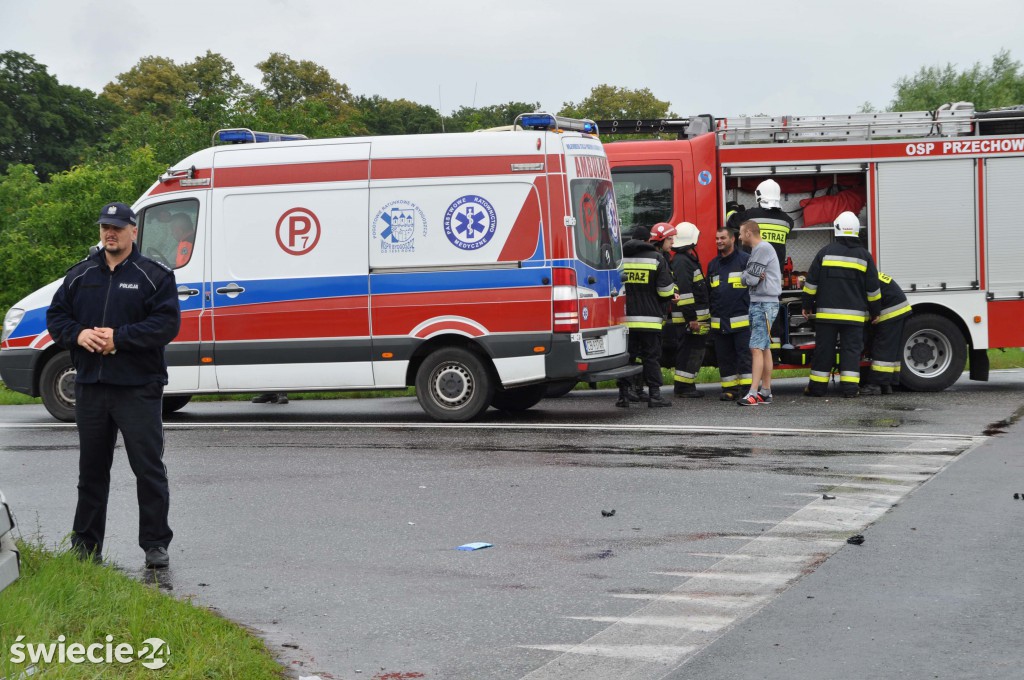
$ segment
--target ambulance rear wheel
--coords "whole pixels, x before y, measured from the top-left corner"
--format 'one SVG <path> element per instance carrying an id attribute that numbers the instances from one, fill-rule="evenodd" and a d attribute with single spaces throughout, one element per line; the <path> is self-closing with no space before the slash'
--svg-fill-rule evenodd
<path id="1" fill-rule="evenodd" d="M 930 392 L 943 390 L 952 385 L 965 370 L 967 355 L 967 342 L 957 325 L 945 317 L 934 314 L 914 314 L 905 323 L 901 357 L 900 384 L 911 390 Z"/>
<path id="2" fill-rule="evenodd" d="M 58 420 L 65 422 L 75 422 L 75 385 L 76 371 L 70 360 L 70 355 L 68 351 L 62 351 L 52 357 L 45 365 L 40 375 L 40 392 L 44 406 L 51 415 Z"/>
<path id="3" fill-rule="evenodd" d="M 491 403 L 494 393 L 494 383 L 485 362 L 471 351 L 461 348 L 446 348 L 435 351 L 427 356 L 417 371 L 416 380 L 417 398 L 425 412 L 436 420 L 458 422 L 471 420 L 485 410 Z"/>
<path id="4" fill-rule="evenodd" d="M 544 399 L 549 386 L 546 383 L 496 391 L 491 404 L 496 409 L 515 412 L 529 409 Z"/>

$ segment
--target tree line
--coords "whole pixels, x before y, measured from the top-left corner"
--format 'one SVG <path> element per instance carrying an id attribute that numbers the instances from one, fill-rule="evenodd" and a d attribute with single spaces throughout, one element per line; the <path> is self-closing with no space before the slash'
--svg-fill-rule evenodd
<path id="1" fill-rule="evenodd" d="M 57 278 L 96 241 L 95 214 L 98 207 L 111 200 L 133 201 L 170 165 L 211 143 L 211 133 L 220 128 L 240 127 L 278 132 L 300 132 L 312 138 L 468 131 L 511 124 L 519 113 L 541 109 L 539 102 L 510 102 L 482 107 L 462 107 L 443 117 L 435 107 L 407 100 L 355 94 L 321 65 L 274 52 L 256 66 L 262 75 L 259 86 L 244 82 L 229 59 L 211 51 L 183 64 L 160 56 L 147 56 L 106 85 L 100 93 L 61 83 L 30 55 L 9 50 L 0 54 L 0 263 L 0 312 L 44 283 Z M 889 110 L 930 110 L 947 101 L 972 100 L 979 109 L 1024 103 L 1024 67 L 1003 50 L 987 65 L 976 64 L 960 71 L 954 65 L 923 67 L 917 74 L 898 80 Z M 579 102 L 566 101 L 557 114 L 595 119 L 673 118 L 669 101 L 660 100 L 647 88 L 631 89 L 601 83 Z"/>

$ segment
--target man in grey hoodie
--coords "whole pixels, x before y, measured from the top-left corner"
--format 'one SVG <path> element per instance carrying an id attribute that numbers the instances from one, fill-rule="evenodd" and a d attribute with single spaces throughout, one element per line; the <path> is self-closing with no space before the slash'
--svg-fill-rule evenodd
<path id="1" fill-rule="evenodd" d="M 771 352 L 771 327 L 779 311 L 779 298 L 781 294 L 781 270 L 778 257 L 773 246 L 762 239 L 760 227 L 756 221 L 748 220 L 740 224 L 740 241 L 752 251 L 741 281 L 748 286 L 750 297 L 749 317 L 751 326 L 750 347 L 752 358 L 751 366 L 753 379 L 747 395 L 736 403 L 741 406 L 753 406 L 772 402 L 771 377 L 773 369 L 773 360 Z M 762 388 L 758 392 L 759 381 Z"/>

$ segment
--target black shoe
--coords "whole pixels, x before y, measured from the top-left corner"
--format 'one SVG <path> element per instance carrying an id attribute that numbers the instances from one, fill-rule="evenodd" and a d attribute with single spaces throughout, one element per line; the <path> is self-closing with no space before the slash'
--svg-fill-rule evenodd
<path id="1" fill-rule="evenodd" d="M 894 393 L 893 386 L 891 385 L 881 385 L 880 390 L 882 395 L 890 395 Z"/>
<path id="2" fill-rule="evenodd" d="M 735 392 L 727 391 L 723 391 L 719 397 L 720 401 L 730 401 L 735 402 L 738 397 Z"/>
<path id="3" fill-rule="evenodd" d="M 289 400 L 287 396 L 283 393 L 279 395 L 272 403 L 281 404 L 288 404 Z"/>
<path id="4" fill-rule="evenodd" d="M 882 390 L 880 386 L 875 384 L 868 384 L 860 387 L 860 394 L 863 396 L 877 396 L 881 394 Z"/>
<path id="5" fill-rule="evenodd" d="M 150 569 L 163 569 L 169 567 L 169 556 L 166 547 L 157 547 L 147 549 L 145 553 L 145 568 Z"/>
<path id="6" fill-rule="evenodd" d="M 860 395 L 858 391 L 854 391 L 852 392 L 843 392 L 842 395 L 843 398 L 856 398 Z"/>
<path id="7" fill-rule="evenodd" d="M 671 407 L 672 403 L 659 395 L 650 395 L 648 402 L 648 408 Z"/>
<path id="8" fill-rule="evenodd" d="M 279 395 L 276 393 L 265 393 L 255 397 L 250 401 L 253 403 L 278 403 Z"/>
<path id="9" fill-rule="evenodd" d="M 622 408 L 628 408 L 630 405 L 630 401 L 627 397 L 620 396 L 620 398 L 615 402 L 615 406 Z"/>
<path id="10" fill-rule="evenodd" d="M 704 394 L 694 388 L 688 389 L 674 389 L 673 393 L 674 397 L 679 398 L 703 398 Z"/>
<path id="11" fill-rule="evenodd" d="M 817 392 L 811 390 L 809 386 L 804 388 L 803 393 L 805 396 L 817 398 L 826 397 L 826 391 Z"/>
<path id="12" fill-rule="evenodd" d="M 94 546 L 90 547 L 82 543 L 73 543 L 71 547 L 71 552 L 81 561 L 90 561 L 96 564 L 102 564 L 101 551 Z"/>

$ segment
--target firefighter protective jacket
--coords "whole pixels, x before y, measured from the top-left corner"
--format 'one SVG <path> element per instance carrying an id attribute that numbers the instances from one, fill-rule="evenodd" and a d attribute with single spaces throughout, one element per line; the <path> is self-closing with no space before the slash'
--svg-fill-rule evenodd
<path id="1" fill-rule="evenodd" d="M 622 321 L 630 330 L 650 331 L 661 331 L 663 324 L 665 303 L 673 297 L 676 289 L 671 272 L 664 257 L 648 242 L 631 239 L 623 244 L 623 272 L 622 277 L 626 292 L 626 315 Z"/>
<path id="2" fill-rule="evenodd" d="M 878 277 L 880 283 L 881 297 L 880 301 L 881 311 L 877 323 L 882 323 L 904 315 L 910 313 L 912 309 L 907 297 L 899 285 L 889 276 L 879 271 Z"/>
<path id="3" fill-rule="evenodd" d="M 710 316 L 708 289 L 697 253 L 691 246 L 674 250 L 670 265 L 678 290 L 678 298 L 671 314 L 672 323 L 681 324 L 697 321 L 708 321 Z"/>
<path id="4" fill-rule="evenodd" d="M 750 255 L 736 248 L 729 256 L 717 256 L 708 264 L 707 277 L 710 288 L 710 300 L 711 328 L 713 332 L 730 333 L 749 329 L 749 290 L 742 280 L 742 273 L 746 267 Z"/>
<path id="5" fill-rule="evenodd" d="M 111 272 L 102 249 L 69 268 L 47 311 L 47 327 L 56 344 L 70 351 L 72 362 L 77 371 L 76 382 L 136 386 L 157 382 L 166 385 L 168 378 L 164 348 L 177 335 L 180 324 L 180 311 L 173 272 L 163 265 L 141 255 L 133 243 L 131 254 Z M 95 327 L 113 327 L 115 353 L 104 355 L 90 352 L 78 345 L 77 340 L 82 330 Z"/>
<path id="6" fill-rule="evenodd" d="M 803 291 L 803 309 L 815 312 L 817 321 L 826 323 L 849 324 L 862 324 L 878 315 L 881 309 L 881 291 L 877 268 L 870 253 L 856 238 L 840 237 L 819 251 L 808 270 Z"/>
<path id="7" fill-rule="evenodd" d="M 757 222 L 760 227 L 762 239 L 771 244 L 774 248 L 779 259 L 780 271 L 786 264 L 786 247 L 788 236 L 794 225 L 793 219 L 784 211 L 779 208 L 763 208 L 759 206 L 746 210 L 739 219 L 739 223 L 749 220 Z"/>

